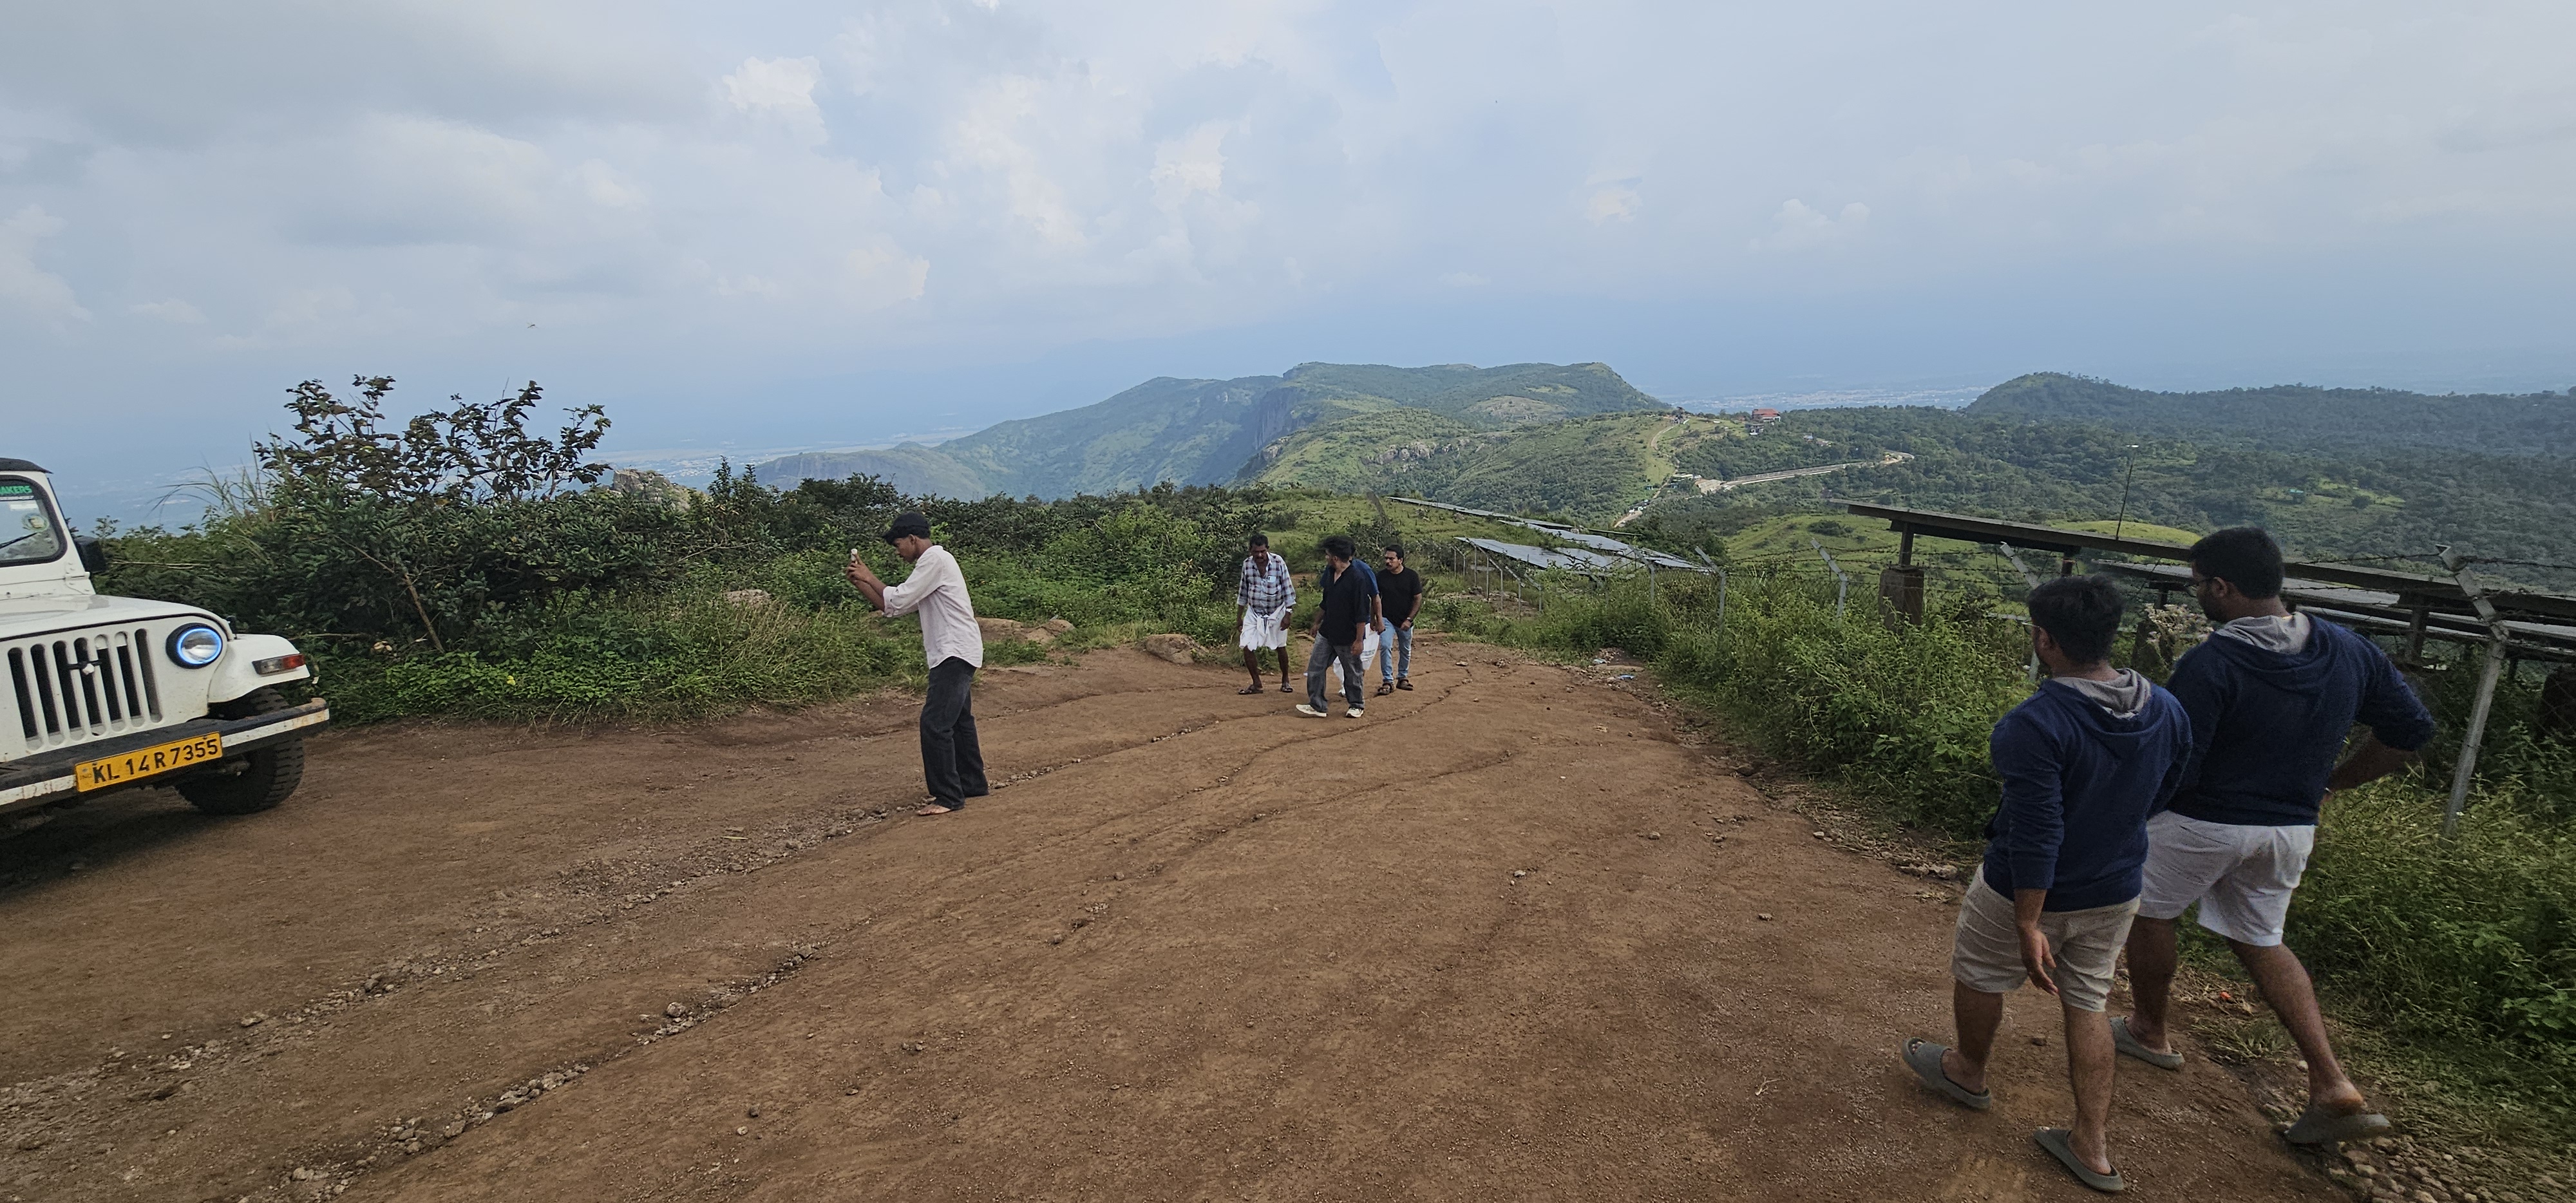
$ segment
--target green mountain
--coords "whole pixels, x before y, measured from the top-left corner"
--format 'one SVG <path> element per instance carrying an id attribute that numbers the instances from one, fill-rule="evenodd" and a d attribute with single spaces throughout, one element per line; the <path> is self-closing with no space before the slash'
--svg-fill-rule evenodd
<path id="1" fill-rule="evenodd" d="M 2333 389 L 2291 385 L 2190 393 L 2149 392 L 2086 377 L 2034 372 L 1991 388 L 1964 411 L 1975 417 L 2083 422 L 2140 434 L 2255 439 L 2272 448 L 2336 449 L 2369 446 L 2442 448 L 2512 455 L 2576 455 L 2576 391 L 2519 395 L 2475 394 L 2432 395 L 2377 388 Z"/>
<path id="2" fill-rule="evenodd" d="M 793 457 L 754 466 L 764 481 L 781 482 L 849 464 L 877 464 L 905 476 L 879 472 L 906 492 L 976 497 L 994 492 L 1049 497 L 1139 489 L 1166 481 L 1187 485 L 1223 483 L 1247 474 L 1257 457 L 1275 458 L 1285 439 L 1303 429 L 1341 419 L 1403 411 L 1447 431 L 1490 430 L 1612 412 L 1661 409 L 1660 403 L 1635 389 L 1604 364 L 1398 367 L 1308 363 L 1280 375 L 1218 380 L 1158 378 L 1089 406 L 1003 423 L 932 448 L 910 446 L 889 451 Z"/>

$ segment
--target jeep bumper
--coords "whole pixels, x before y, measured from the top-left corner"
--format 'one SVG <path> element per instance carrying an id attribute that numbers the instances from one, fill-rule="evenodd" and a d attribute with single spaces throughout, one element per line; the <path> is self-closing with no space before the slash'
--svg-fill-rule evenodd
<path id="1" fill-rule="evenodd" d="M 221 734 L 225 759 L 273 743 L 294 738 L 331 720 L 325 700 L 318 699 L 296 707 L 233 720 L 203 718 L 39 754 L 0 766 L 0 813 L 41 805 L 78 792 L 76 769 L 82 763 L 129 751 L 210 734 Z M 166 784 L 178 778 L 175 773 L 137 780 L 137 786 Z"/>

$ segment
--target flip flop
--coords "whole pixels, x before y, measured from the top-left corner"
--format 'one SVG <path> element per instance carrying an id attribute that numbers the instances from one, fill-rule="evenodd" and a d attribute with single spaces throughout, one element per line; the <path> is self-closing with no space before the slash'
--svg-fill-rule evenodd
<path id="1" fill-rule="evenodd" d="M 2041 1128 L 2034 1133 L 2034 1140 L 2057 1159 L 2084 1185 L 2104 1193 L 2117 1193 L 2125 1190 L 2126 1182 L 2116 1170 L 2106 1175 L 2090 1169 L 2072 1150 L 2070 1130 L 2055 1128 Z"/>
<path id="2" fill-rule="evenodd" d="M 2130 1033 L 2127 1016 L 2109 1021 L 2117 1052 L 2166 1070 L 2178 1070 L 2184 1065 L 2184 1056 L 2178 1052 L 2158 1052 L 2147 1048 Z"/>
<path id="3" fill-rule="evenodd" d="M 917 809 L 914 813 L 916 817 L 935 817 L 941 815 L 957 813 L 963 809 L 963 804 L 951 805 L 933 803 Z"/>
<path id="4" fill-rule="evenodd" d="M 1295 692 L 1291 685 L 1287 682 L 1283 681 L 1282 685 L 1278 688 L 1280 693 L 1291 693 Z"/>
<path id="5" fill-rule="evenodd" d="M 2384 1115 L 2376 1113 L 2332 1114 L 2323 1113 L 2311 1105 L 2296 1122 L 2282 1132 L 2283 1139 L 2295 1145 L 2318 1145 L 2366 1138 L 2388 1132 L 2392 1126 Z"/>
<path id="6" fill-rule="evenodd" d="M 1971 1109 L 1982 1111 L 1990 1109 L 1993 1103 L 1991 1091 L 1971 1092 L 1948 1077 L 1941 1064 L 1948 1047 L 1919 1038 L 1910 1038 L 1901 1048 L 1901 1060 L 1930 1088 Z"/>
<path id="7" fill-rule="evenodd" d="M 1265 687 L 1259 684 L 1255 684 L 1236 691 L 1241 696 L 1259 695 L 1265 693 Z"/>

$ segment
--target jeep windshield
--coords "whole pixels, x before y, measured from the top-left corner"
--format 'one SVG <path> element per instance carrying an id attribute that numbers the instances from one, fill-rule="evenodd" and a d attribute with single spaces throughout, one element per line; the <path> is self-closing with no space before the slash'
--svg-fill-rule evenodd
<path id="1" fill-rule="evenodd" d="M 68 542 L 42 491 L 26 478 L 0 475 L 0 567 L 52 561 L 64 553 Z"/>

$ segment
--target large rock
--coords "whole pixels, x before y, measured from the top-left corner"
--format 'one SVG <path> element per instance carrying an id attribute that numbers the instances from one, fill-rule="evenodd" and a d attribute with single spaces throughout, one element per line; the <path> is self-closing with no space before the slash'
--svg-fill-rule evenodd
<path id="1" fill-rule="evenodd" d="M 1029 625 L 1005 618 L 979 617 L 977 621 L 982 637 L 987 643 L 1023 641 L 1041 644 L 1052 644 L 1056 635 L 1044 625 Z"/>
<path id="2" fill-rule="evenodd" d="M 1059 636 L 1070 632 L 1073 628 L 1073 624 L 1059 617 L 1052 617 L 1043 623 L 1037 624 L 1039 628 Z"/>
<path id="3" fill-rule="evenodd" d="M 1190 636 L 1174 633 L 1165 633 L 1145 636 L 1141 644 L 1147 652 L 1174 664 L 1190 664 L 1197 646 Z"/>

